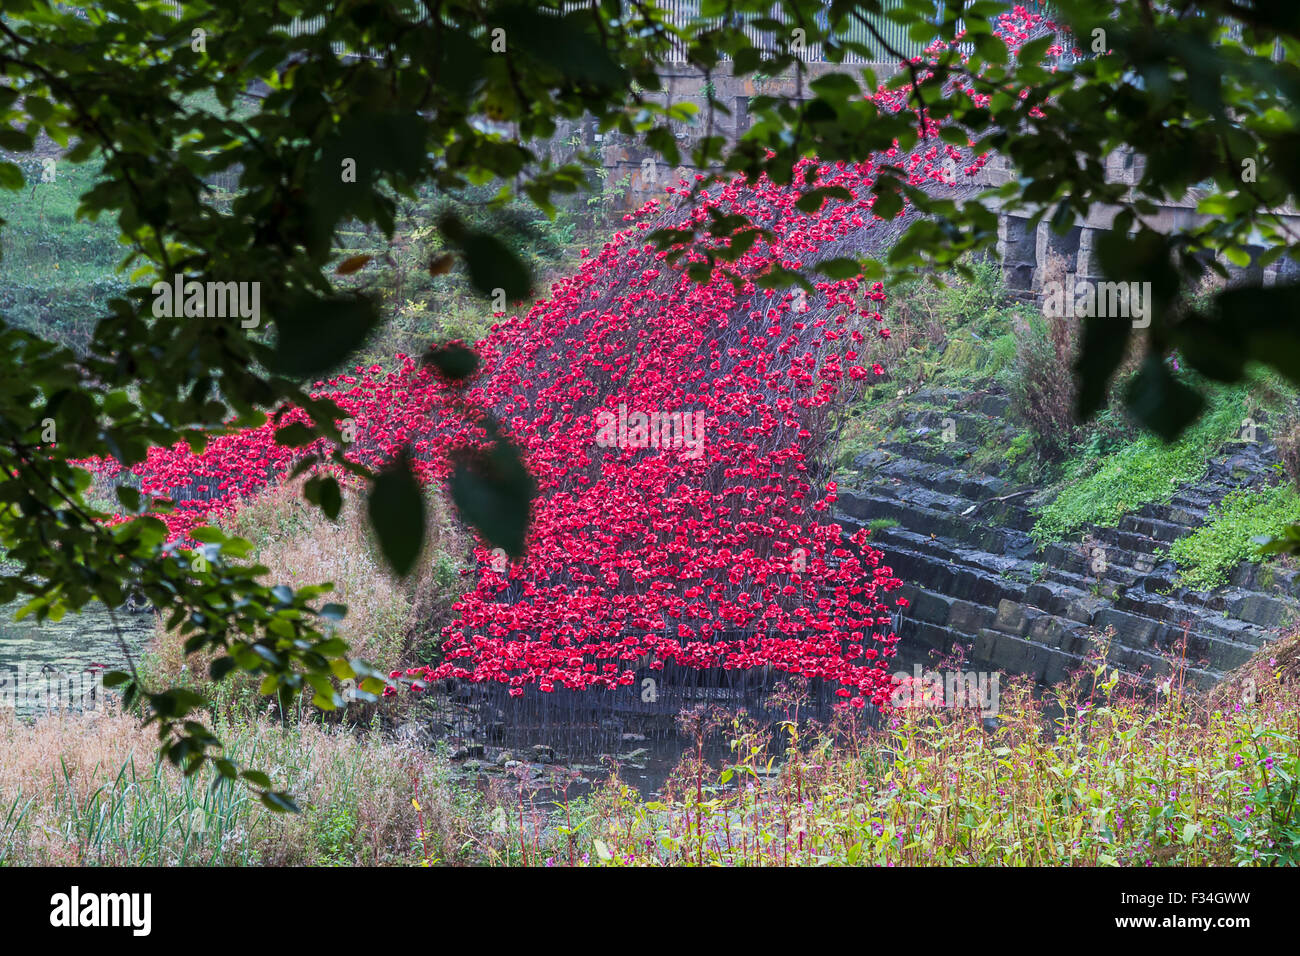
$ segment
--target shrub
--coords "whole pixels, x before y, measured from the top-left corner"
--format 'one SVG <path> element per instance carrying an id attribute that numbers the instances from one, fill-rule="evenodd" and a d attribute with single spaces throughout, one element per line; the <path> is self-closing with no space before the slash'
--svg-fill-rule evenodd
<path id="1" fill-rule="evenodd" d="M 1018 341 L 1016 354 L 1009 371 L 1009 382 L 1013 408 L 1029 429 L 1038 455 L 1049 461 L 1060 461 L 1068 452 L 1079 430 L 1075 413 L 1076 395 L 1073 366 L 1078 350 L 1078 322 L 1063 316 L 1043 317 L 1037 310 L 1021 309 L 1015 317 L 1015 329 Z M 1044 267 L 1043 282 L 1064 282 L 1066 275 L 1066 263 L 1060 256 L 1052 256 Z"/>
<path id="2" fill-rule="evenodd" d="M 1071 369 L 1077 336 L 1072 320 L 1060 317 L 1046 318 L 1022 313 L 1017 318 L 1018 348 L 1010 369 L 1010 391 L 1015 412 L 1028 428 L 1038 455 L 1050 461 L 1060 461 L 1068 452 L 1079 430 L 1075 413 L 1075 388 Z"/>
<path id="3" fill-rule="evenodd" d="M 1188 587 L 1203 590 L 1226 584 L 1231 570 L 1244 560 L 1261 561 L 1254 538 L 1270 536 L 1300 513 L 1300 493 L 1290 484 L 1283 483 L 1267 488 L 1245 488 L 1229 493 L 1210 512 L 1204 525 L 1173 543 L 1169 554 L 1178 562 L 1183 583 Z"/>
<path id="4" fill-rule="evenodd" d="M 1216 448 L 1239 432 L 1245 389 L 1235 388 L 1214 393 L 1208 412 L 1175 443 L 1168 445 L 1148 433 L 1102 458 L 1080 456 L 1069 463 L 1065 485 L 1054 500 L 1042 510 L 1031 534 L 1039 544 L 1058 540 L 1090 523 L 1102 526 L 1114 526 L 1123 515 L 1148 503 L 1165 500 L 1181 485 L 1199 478 L 1205 472 L 1206 462 Z"/>

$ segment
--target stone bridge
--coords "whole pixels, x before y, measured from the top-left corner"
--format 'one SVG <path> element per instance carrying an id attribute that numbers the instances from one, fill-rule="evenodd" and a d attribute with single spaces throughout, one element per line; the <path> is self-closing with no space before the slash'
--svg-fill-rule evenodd
<path id="1" fill-rule="evenodd" d="M 735 76 L 728 72 L 708 76 L 684 64 L 670 65 L 660 71 L 665 88 L 660 100 L 667 105 L 684 102 L 696 102 L 701 109 L 695 121 L 674 123 L 674 131 L 684 157 L 709 131 L 733 143 L 750 128 L 749 102 L 760 95 L 805 99 L 807 81 L 844 66 L 823 62 L 809 62 L 802 89 L 792 74 L 770 77 L 757 75 Z M 1044 265 L 1052 255 L 1065 260 L 1065 271 L 1079 280 L 1102 281 L 1101 270 L 1094 249 L 1096 234 L 1110 229 L 1121 205 L 1097 205 L 1062 236 L 1054 232 L 1046 222 L 1031 226 L 1029 211 L 1000 215 L 997 251 L 1008 289 L 1029 295 L 1041 290 Z M 698 172 L 691 165 L 668 169 L 655 153 L 633 138 L 613 133 L 600 135 L 591 124 L 574 123 L 563 129 L 553 142 L 552 155 L 558 159 L 571 155 L 576 146 L 599 149 L 608 184 L 627 184 L 621 203 L 630 210 L 661 194 L 665 184 Z M 1203 194 L 1195 190 L 1178 200 L 1158 201 L 1156 214 L 1140 216 L 1140 221 L 1159 231 L 1172 233 L 1209 219 L 1195 210 Z M 1243 269 L 1223 262 L 1231 274 L 1264 284 L 1299 280 L 1300 266 L 1285 257 L 1265 267 L 1254 264 Z M 1119 150 L 1107 158 L 1108 180 L 1133 186 L 1142 178 L 1145 159 Z M 1010 180 L 1014 174 L 1006 159 L 995 156 L 969 183 L 980 186 L 998 186 Z M 711 128 L 706 115 L 707 90 L 711 87 L 730 115 L 714 114 Z M 896 70 L 892 63 L 867 63 L 882 81 Z M 1287 209 L 1282 216 L 1288 227 L 1300 232 L 1300 214 Z M 1261 245 L 1251 247 L 1256 261 L 1265 248 Z"/>

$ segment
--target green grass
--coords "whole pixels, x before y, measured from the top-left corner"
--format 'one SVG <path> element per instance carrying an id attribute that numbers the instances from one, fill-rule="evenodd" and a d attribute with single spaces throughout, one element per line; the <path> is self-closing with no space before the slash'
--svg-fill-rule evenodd
<path id="1" fill-rule="evenodd" d="M 1068 463 L 1064 487 L 1052 503 L 1044 508 L 1031 534 L 1039 544 L 1062 539 L 1088 524 L 1104 527 L 1115 526 L 1121 517 L 1149 503 L 1167 500 L 1182 485 L 1203 476 L 1207 460 L 1219 446 L 1238 433 L 1245 411 L 1246 390 L 1241 386 L 1215 392 L 1206 414 L 1171 445 L 1148 433 L 1100 458 L 1085 452 Z"/>
<path id="2" fill-rule="evenodd" d="M 1246 560 L 1261 561 L 1254 538 L 1277 533 L 1283 525 L 1296 520 L 1300 513 L 1300 495 L 1291 484 L 1280 484 L 1266 489 L 1243 489 L 1229 494 L 1212 510 L 1206 524 L 1173 544 L 1170 553 L 1178 563 L 1184 585 L 1199 590 L 1207 590 L 1227 583 L 1229 574 L 1240 562 Z"/>

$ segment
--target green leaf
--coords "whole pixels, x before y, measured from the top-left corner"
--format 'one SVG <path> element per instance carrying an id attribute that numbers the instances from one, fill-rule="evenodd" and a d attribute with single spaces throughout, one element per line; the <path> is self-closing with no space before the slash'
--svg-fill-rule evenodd
<path id="1" fill-rule="evenodd" d="M 237 664 L 233 658 L 227 656 L 215 659 L 209 666 L 209 671 L 210 675 L 214 681 L 219 681 L 236 668 Z"/>
<path id="2" fill-rule="evenodd" d="M 516 558 L 523 556 L 536 486 L 514 444 L 502 437 L 488 451 L 474 450 L 455 455 L 450 485 L 453 502 L 462 518 L 479 530 L 488 543 L 504 549 L 509 556 Z"/>
<path id="3" fill-rule="evenodd" d="M 405 576 L 412 570 L 422 548 L 425 525 L 425 508 L 423 495 L 419 484 L 411 470 L 409 459 L 404 451 L 395 461 L 377 474 L 372 484 L 368 502 L 368 513 L 379 540 L 380 547 L 388 563 L 399 576 Z"/>
<path id="4" fill-rule="evenodd" d="M 1017 54 L 1017 59 L 1020 64 L 1037 66 L 1041 64 L 1050 46 L 1057 40 L 1053 34 L 1048 34 L 1044 36 L 1026 43 L 1020 48 Z"/>
<path id="5" fill-rule="evenodd" d="M 423 363 L 436 369 L 439 374 L 453 382 L 460 382 L 470 377 L 479 368 L 479 359 L 476 353 L 459 342 L 451 342 L 446 344 L 430 348 L 423 357 Z"/>
<path id="6" fill-rule="evenodd" d="M 836 280 L 856 278 L 862 271 L 862 265 L 855 259 L 844 257 L 838 257 L 822 261 L 816 265 L 816 270 L 830 278 Z"/>
<path id="7" fill-rule="evenodd" d="M 340 621 L 345 617 L 347 609 L 345 605 L 337 603 L 328 603 L 321 608 L 319 612 L 320 616 L 332 621 Z"/>
<path id="8" fill-rule="evenodd" d="M 895 218 L 903 207 L 903 199 L 896 191 L 883 190 L 876 192 L 876 199 L 871 211 L 875 214 L 887 220 Z"/>
<path id="9" fill-rule="evenodd" d="M 20 167 L 8 161 L 0 161 L 0 187 L 14 191 L 21 190 L 25 184 L 25 179 Z"/>
<path id="10" fill-rule="evenodd" d="M 300 809 L 288 793 L 273 791 L 267 791 L 261 794 L 261 802 L 269 808 L 278 812 L 299 813 Z"/>
<path id="11" fill-rule="evenodd" d="M 54 394 L 47 406 L 47 414 L 55 419 L 57 424 L 56 434 L 59 443 L 71 449 L 86 450 L 96 435 L 98 424 L 98 408 L 90 396 L 78 389 L 62 389 Z"/>
<path id="12" fill-rule="evenodd" d="M 1162 358 L 1157 355 L 1149 355 L 1130 384 L 1126 397 L 1130 409 L 1139 422 L 1167 441 L 1172 441 L 1199 415 L 1206 402 L 1200 394 L 1176 379 Z"/>
<path id="13" fill-rule="evenodd" d="M 130 486 L 120 485 L 115 488 L 115 494 L 123 508 L 128 512 L 135 513 L 139 511 L 141 506 L 141 495 L 138 489 Z"/>
<path id="14" fill-rule="evenodd" d="M 490 234 L 478 232 L 467 232 L 455 241 L 463 255 L 473 287 L 485 297 L 495 297 L 500 289 L 508 301 L 526 300 L 531 296 L 532 278 L 529 269 L 505 243 Z"/>
<path id="15" fill-rule="evenodd" d="M 547 15 L 527 4 L 508 4 L 494 14 L 493 22 L 501 24 L 511 44 L 532 59 L 561 74 L 567 83 L 579 83 L 606 91 L 624 91 L 628 85 L 625 70 L 611 55 L 596 28 L 596 24 L 589 11 L 577 10 L 560 17 Z"/>
<path id="16" fill-rule="evenodd" d="M 277 444 L 287 447 L 300 447 L 311 443 L 319 437 L 307 426 L 301 423 L 292 423 L 276 430 L 274 437 Z"/>
<path id="17" fill-rule="evenodd" d="M 1088 420 L 1105 402 L 1110 379 L 1125 354 L 1132 331 L 1131 323 L 1107 317 L 1089 316 L 1084 321 L 1080 352 L 1075 364 L 1079 387 L 1076 399 L 1077 413 L 1080 420 Z"/>
<path id="18" fill-rule="evenodd" d="M 341 511 L 342 503 L 341 489 L 336 479 L 331 476 L 324 476 L 320 488 L 320 506 L 324 514 L 331 520 L 336 520 Z"/>
<path id="19" fill-rule="evenodd" d="M 331 298 L 300 299 L 290 306 L 276 321 L 278 336 L 272 361 L 274 370 L 286 376 L 305 378 L 331 370 L 361 346 L 377 323 L 379 316 L 373 301 L 363 296 L 339 296 Z"/>

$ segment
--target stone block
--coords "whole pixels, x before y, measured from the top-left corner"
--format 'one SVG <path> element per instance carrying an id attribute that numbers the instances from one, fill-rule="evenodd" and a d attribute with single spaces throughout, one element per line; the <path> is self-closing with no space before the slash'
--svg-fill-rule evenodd
<path id="1" fill-rule="evenodd" d="M 995 612 L 989 607 L 965 601 L 956 600 L 952 602 L 948 620 L 949 627 L 958 632 L 968 635 L 973 635 L 981 628 L 988 626 L 995 616 Z"/>
<path id="2" fill-rule="evenodd" d="M 938 594 L 922 591 L 915 596 L 911 608 L 911 616 L 920 621 L 937 625 L 946 625 L 949 620 L 950 610 L 955 600 Z"/>
<path id="3" fill-rule="evenodd" d="M 998 631 L 1019 636 L 1024 634 L 1028 627 L 1029 620 L 1027 610 L 1021 605 L 1008 599 L 1002 599 L 999 603 L 993 627 Z"/>

